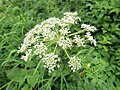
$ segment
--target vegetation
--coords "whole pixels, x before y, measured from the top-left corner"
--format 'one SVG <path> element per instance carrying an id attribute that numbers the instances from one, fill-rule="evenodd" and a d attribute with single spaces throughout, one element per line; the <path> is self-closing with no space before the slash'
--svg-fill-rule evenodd
<path id="1" fill-rule="evenodd" d="M 120 32 L 120 0 L 0 0 L 0 90 L 58 90 L 120 90 Z M 38 62 L 42 60 L 37 57 L 38 56 L 33 56 L 30 60 L 26 62 L 23 60 L 21 58 L 22 53 L 18 53 L 19 48 L 23 42 L 26 33 L 27 33 L 38 24 L 42 23 L 46 19 L 53 17 L 63 18 L 65 12 L 76 12 L 76 10 L 78 14 L 77 16 L 81 18 L 79 24 L 71 26 L 71 32 L 77 31 L 81 30 L 80 25 L 84 23 L 88 25 L 95 26 L 97 29 L 92 35 L 97 42 L 95 46 L 89 43 L 87 43 L 86 47 L 78 47 L 80 48 L 75 47 L 71 49 L 67 49 L 69 55 L 78 53 L 78 56 L 81 60 L 81 68 L 73 72 L 68 65 L 66 65 L 68 59 L 67 55 L 64 50 L 60 49 L 56 49 L 56 53 L 58 53 L 61 58 L 66 61 L 60 63 L 60 69 L 56 68 L 53 72 L 49 73 L 48 69 L 44 68 L 44 64 Z M 53 51 L 55 49 L 51 46 L 49 51 Z"/>

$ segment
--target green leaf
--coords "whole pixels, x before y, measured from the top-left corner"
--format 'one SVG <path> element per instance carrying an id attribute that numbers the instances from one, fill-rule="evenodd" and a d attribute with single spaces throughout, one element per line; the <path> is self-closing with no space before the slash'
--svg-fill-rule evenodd
<path id="1" fill-rule="evenodd" d="M 103 44 L 112 44 L 109 40 L 113 39 L 109 37 L 111 36 L 101 36 L 103 37 L 103 41 L 100 42 Z"/>
<path id="2" fill-rule="evenodd" d="M 26 85 L 25 84 L 21 90 L 31 90 L 33 89 L 28 87 L 30 86 L 27 84 Z"/>
<path id="3" fill-rule="evenodd" d="M 27 77 L 27 81 L 30 86 L 33 87 L 37 84 L 38 78 L 38 76 L 29 76 L 31 77 Z"/>
<path id="4" fill-rule="evenodd" d="M 120 11 L 120 8 L 113 8 L 110 12 L 110 13 L 115 12 L 117 15 Z"/>
<path id="5" fill-rule="evenodd" d="M 24 78 L 27 72 L 27 70 L 23 69 L 16 68 L 12 69 L 12 70 L 7 72 L 7 77 L 11 80 L 15 81 L 16 82 L 22 82 L 20 81 L 25 79 Z"/>
<path id="6" fill-rule="evenodd" d="M 26 67 L 27 67 L 31 68 L 36 66 L 37 65 L 33 62 L 35 61 L 29 61 L 26 63 Z"/>

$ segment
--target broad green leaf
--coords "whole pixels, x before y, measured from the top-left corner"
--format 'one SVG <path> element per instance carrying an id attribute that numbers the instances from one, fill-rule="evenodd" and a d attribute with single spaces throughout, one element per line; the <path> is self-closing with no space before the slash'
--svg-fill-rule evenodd
<path id="1" fill-rule="evenodd" d="M 37 84 L 38 80 L 38 76 L 29 76 L 31 77 L 27 77 L 27 81 L 30 86 L 33 87 Z"/>
<path id="2" fill-rule="evenodd" d="M 25 84 L 21 90 L 32 90 L 32 88 L 29 88 L 31 87 L 27 84 Z"/>

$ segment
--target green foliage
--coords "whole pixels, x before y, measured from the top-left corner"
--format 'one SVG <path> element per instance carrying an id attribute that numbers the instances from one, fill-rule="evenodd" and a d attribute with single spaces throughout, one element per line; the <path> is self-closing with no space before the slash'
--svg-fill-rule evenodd
<path id="1" fill-rule="evenodd" d="M 0 89 L 11 90 L 120 90 L 120 43 L 119 39 L 120 39 L 120 0 L 0 0 L 0 72 Z M 97 42 L 97 46 L 95 47 L 88 46 L 81 50 L 75 49 L 69 52 L 72 53 L 78 51 L 77 55 L 82 59 L 82 69 L 74 73 L 70 71 L 69 67 L 62 63 L 61 69 L 56 69 L 53 73 L 49 74 L 45 68 L 44 70 L 43 63 L 37 57 L 33 57 L 32 61 L 25 62 L 20 59 L 20 55 L 17 54 L 17 51 L 24 38 L 26 33 L 37 24 L 50 17 L 62 17 L 65 11 L 77 11 L 82 20 L 82 23 L 93 24 L 98 30 L 94 34 L 95 38 Z M 61 50 L 56 52 L 61 52 L 62 59 L 66 59 L 66 55 L 63 55 Z"/>

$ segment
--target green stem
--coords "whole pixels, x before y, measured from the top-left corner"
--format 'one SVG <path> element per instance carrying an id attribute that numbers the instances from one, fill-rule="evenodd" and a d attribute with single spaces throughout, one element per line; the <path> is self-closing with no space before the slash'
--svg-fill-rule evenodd
<path id="1" fill-rule="evenodd" d="M 68 35 L 66 36 L 68 37 L 78 34 L 85 32 L 86 31 L 82 30 Z"/>
<path id="2" fill-rule="evenodd" d="M 53 42 L 46 46 L 48 47 L 54 44 L 54 43 L 58 43 L 56 42 L 60 39 L 58 38 L 55 39 L 50 41 L 46 41 L 45 43 L 49 42 Z"/>
<path id="3" fill-rule="evenodd" d="M 1 90 L 9 84 L 8 82 L 7 84 L 6 84 L 1 87 L 0 86 L 0 90 Z"/>
<path id="4" fill-rule="evenodd" d="M 48 45 L 46 46 L 48 47 L 55 43 L 56 42 L 53 42 Z"/>
<path id="5" fill-rule="evenodd" d="M 40 65 L 42 60 L 40 60 L 33 74 L 33 77 L 37 71 L 37 69 L 38 69 Z"/>
<path id="6" fill-rule="evenodd" d="M 63 90 L 63 78 L 61 74 L 61 81 L 60 90 Z"/>
<path id="7" fill-rule="evenodd" d="M 64 50 L 68 58 L 70 59 L 70 57 L 67 51 L 66 50 L 65 48 Z"/>
<path id="8" fill-rule="evenodd" d="M 57 43 L 54 50 L 54 54 L 57 48 Z"/>
<path id="9" fill-rule="evenodd" d="M 42 88 L 45 88 L 44 90 L 48 90 L 50 89 L 46 89 L 49 87 L 50 87 L 51 81 L 52 83 L 53 78 L 55 75 L 55 73 L 53 73 L 52 77 L 48 80 L 49 81 L 45 83 L 47 84 L 45 84 L 39 89 L 42 90 L 44 89 Z"/>
<path id="10" fill-rule="evenodd" d="M 13 81 L 10 81 L 8 84 L 7 88 L 5 89 L 8 90 L 9 90 L 9 88 L 11 84 Z"/>
<path id="11" fill-rule="evenodd" d="M 68 84 L 64 76 L 62 75 L 64 80 L 66 84 L 67 90 L 68 90 Z"/>

